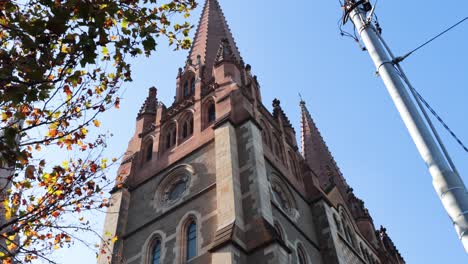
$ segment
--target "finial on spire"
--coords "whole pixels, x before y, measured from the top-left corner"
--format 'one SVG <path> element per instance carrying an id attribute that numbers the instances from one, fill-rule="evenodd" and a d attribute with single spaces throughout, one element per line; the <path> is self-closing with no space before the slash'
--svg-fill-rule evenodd
<path id="1" fill-rule="evenodd" d="M 280 102 L 281 104 L 280 99 L 279 101 L 276 97 L 273 101 L 272 105 L 275 109 L 276 108 L 280 107 Z"/>
<path id="2" fill-rule="evenodd" d="M 224 52 L 231 53 L 230 58 L 226 58 L 226 54 L 222 54 L 225 59 L 231 59 L 236 62 L 240 63 L 242 58 L 227 23 L 218 1 L 216 0 L 206 0 L 205 5 L 200 20 L 188 58 L 195 62 L 202 64 L 208 69 L 205 73 L 207 79 L 211 78 L 212 71 L 211 70 L 218 61 L 217 61 L 219 53 L 220 43 L 224 42 L 223 47 L 229 47 L 229 49 L 224 49 Z M 201 58 L 198 60 L 198 55 Z"/>
<path id="3" fill-rule="evenodd" d="M 304 101 L 302 96 L 300 92 L 298 93 L 300 100 L 300 104 L 301 106 L 305 106 L 306 104 L 306 102 Z"/>

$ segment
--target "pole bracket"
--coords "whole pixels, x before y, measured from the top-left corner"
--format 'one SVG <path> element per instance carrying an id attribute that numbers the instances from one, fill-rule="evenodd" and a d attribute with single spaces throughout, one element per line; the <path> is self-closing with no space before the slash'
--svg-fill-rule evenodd
<path id="1" fill-rule="evenodd" d="M 396 63 L 393 61 L 386 61 L 384 62 L 383 62 L 378 66 L 376 71 L 376 75 L 379 75 L 380 73 L 380 68 L 386 64 L 390 64 L 394 65 Z"/>

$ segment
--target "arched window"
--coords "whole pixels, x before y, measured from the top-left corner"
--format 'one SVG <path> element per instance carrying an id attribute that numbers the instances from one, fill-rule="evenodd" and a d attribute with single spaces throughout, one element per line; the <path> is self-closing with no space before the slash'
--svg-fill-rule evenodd
<path id="1" fill-rule="evenodd" d="M 166 149 L 169 149 L 175 146 L 176 144 L 176 127 L 174 123 L 167 128 L 166 132 L 165 141 L 165 145 Z"/>
<path id="2" fill-rule="evenodd" d="M 285 240 L 284 233 L 280 225 L 278 224 L 280 223 L 275 222 L 274 225 L 276 231 L 280 239 L 283 241 Z"/>
<path id="3" fill-rule="evenodd" d="M 335 214 L 333 214 L 333 219 L 334 217 L 335 224 L 337 227 L 338 232 L 343 232 L 341 221 L 339 220 L 337 215 Z"/>
<path id="4" fill-rule="evenodd" d="M 182 127 L 180 137 L 181 140 L 184 140 L 190 137 L 193 133 L 193 125 L 194 127 L 193 120 L 193 116 L 190 112 L 183 120 L 182 123 Z"/>
<path id="5" fill-rule="evenodd" d="M 270 138 L 269 133 L 268 126 L 262 119 L 261 124 L 262 128 L 262 132 L 261 130 L 263 140 L 266 145 L 266 146 L 270 147 Z"/>
<path id="6" fill-rule="evenodd" d="M 278 159 L 279 158 L 285 165 L 286 161 L 284 159 L 283 150 L 282 152 L 280 137 L 279 139 L 278 135 L 274 134 L 273 138 L 274 142 L 274 152 Z"/>
<path id="7" fill-rule="evenodd" d="M 295 221 L 296 221 L 299 216 L 297 209 L 297 205 L 292 194 L 287 186 L 287 183 L 282 180 L 278 174 L 274 173 L 271 176 L 271 198 L 274 203 L 284 212 Z"/>
<path id="8" fill-rule="evenodd" d="M 197 256 L 197 227 L 196 223 L 193 219 L 187 227 L 186 240 L 186 261 L 188 261 Z"/>
<path id="9" fill-rule="evenodd" d="M 300 178 L 299 177 L 296 165 L 296 161 L 292 152 L 290 151 L 288 152 L 289 158 L 289 160 L 291 171 L 294 175 L 296 178 Z"/>
<path id="10" fill-rule="evenodd" d="M 160 264 L 161 262 L 161 241 L 158 239 L 155 243 L 153 247 L 152 254 L 152 260 L 151 264 Z"/>
<path id="11" fill-rule="evenodd" d="M 153 140 L 148 140 L 144 145 L 144 158 L 145 162 L 147 162 L 151 160 L 153 155 Z"/>
<path id="12" fill-rule="evenodd" d="M 302 247 L 302 246 L 299 245 L 297 249 L 298 261 L 299 264 L 307 264 L 307 259 L 305 253 L 305 252 Z"/>
<path id="13" fill-rule="evenodd" d="M 209 124 L 215 121 L 216 117 L 216 115 L 215 104 L 213 103 L 209 105 L 207 111 L 207 115 L 208 119 L 207 120 Z"/>

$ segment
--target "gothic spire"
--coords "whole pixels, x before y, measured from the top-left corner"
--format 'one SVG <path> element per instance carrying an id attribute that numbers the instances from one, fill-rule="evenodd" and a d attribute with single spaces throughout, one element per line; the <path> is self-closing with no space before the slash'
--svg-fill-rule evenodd
<path id="1" fill-rule="evenodd" d="M 309 112 L 304 101 L 302 99 L 300 103 L 302 116 L 301 125 L 302 153 L 307 163 L 317 175 L 322 187 L 327 187 L 331 185 L 338 185 L 344 191 L 346 183 L 344 181 L 334 159 L 318 129 Z"/>
<path id="2" fill-rule="evenodd" d="M 233 60 L 240 63 L 242 59 L 233 37 L 220 6 L 218 0 L 206 0 L 202 14 L 190 53 L 188 58 L 192 61 L 199 61 L 206 66 L 207 72 L 211 76 L 211 69 L 220 58 L 220 56 L 224 56 L 229 55 L 229 58 L 222 58 Z M 200 60 L 198 60 L 198 56 L 200 56 Z"/>

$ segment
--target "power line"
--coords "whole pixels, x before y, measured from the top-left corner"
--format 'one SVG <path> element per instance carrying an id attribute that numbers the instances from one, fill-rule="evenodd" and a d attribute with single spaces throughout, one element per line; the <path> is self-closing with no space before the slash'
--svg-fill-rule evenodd
<path id="1" fill-rule="evenodd" d="M 418 98 L 431 113 L 441 124 L 450 134 L 458 144 L 462 147 L 464 151 L 468 153 L 468 148 L 449 126 L 446 123 L 427 101 L 413 86 L 409 85 L 408 87 L 415 93 Z M 396 70 L 402 79 L 403 77 L 400 71 L 395 67 Z"/>
<path id="2" fill-rule="evenodd" d="M 417 51 L 434 41 L 447 33 L 464 22 L 468 20 L 468 16 L 458 22 L 452 26 L 448 28 L 434 37 L 430 39 L 416 48 L 409 52 L 405 55 L 396 59 L 399 63 Z"/>

